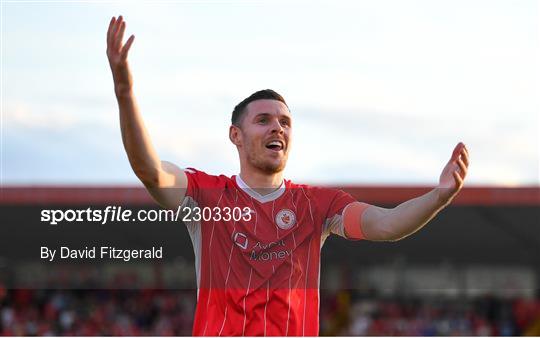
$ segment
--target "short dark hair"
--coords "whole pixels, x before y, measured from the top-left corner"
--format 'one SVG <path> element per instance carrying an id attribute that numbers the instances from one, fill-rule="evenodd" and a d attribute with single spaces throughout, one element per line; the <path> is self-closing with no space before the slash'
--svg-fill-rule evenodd
<path id="1" fill-rule="evenodd" d="M 286 102 L 284 98 L 278 93 L 271 89 L 263 89 L 265 90 L 260 90 L 252 94 L 236 105 L 232 113 L 231 122 L 234 125 L 239 126 L 241 119 L 245 112 L 247 105 L 252 102 L 257 100 L 266 99 L 270 99 L 280 101 L 288 107 Z"/>

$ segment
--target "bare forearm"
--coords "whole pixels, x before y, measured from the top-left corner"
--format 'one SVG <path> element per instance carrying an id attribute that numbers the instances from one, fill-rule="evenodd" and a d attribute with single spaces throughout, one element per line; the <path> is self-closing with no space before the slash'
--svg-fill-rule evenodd
<path id="1" fill-rule="evenodd" d="M 113 78 L 115 92 L 118 103 L 122 140 L 131 166 L 135 173 L 158 203 L 167 208 L 174 208 L 183 200 L 187 184 L 187 177 L 185 173 L 172 163 L 166 162 L 161 162 L 153 146 L 138 107 L 132 90 L 133 86 L 133 81 L 130 68 L 127 59 L 129 50 L 134 40 L 134 35 L 130 36 L 126 43 L 122 44 L 123 37 L 126 25 L 121 15 L 117 18 L 112 16 L 107 33 L 107 55 Z M 161 189 L 163 188 L 176 188 L 174 189 Z"/>
<path id="2" fill-rule="evenodd" d="M 387 209 L 381 220 L 381 224 L 386 230 L 387 238 L 384 240 L 398 240 L 410 235 L 417 231 L 427 224 L 430 220 L 436 216 L 438 212 L 444 208 L 445 204 L 440 198 L 439 192 L 436 188 L 423 195 L 405 202 L 392 209 Z"/>
<path id="3" fill-rule="evenodd" d="M 384 208 L 355 201 L 355 206 L 348 209 L 350 222 L 345 225 L 351 227 L 350 234 L 361 233 L 362 238 L 375 241 L 396 241 L 412 234 L 424 226 L 455 198 L 463 186 L 463 182 L 469 165 L 469 156 L 464 144 L 460 142 L 455 147 L 451 157 L 441 173 L 437 187 L 422 196 L 409 200 L 391 209 Z"/>
<path id="4" fill-rule="evenodd" d="M 158 174 L 161 167 L 161 163 L 155 149 L 154 149 L 140 113 L 133 93 L 130 90 L 123 93 L 117 93 L 117 99 L 119 107 L 120 123 L 123 144 L 132 168 L 140 180 L 146 185 L 152 185 L 157 184 Z"/>

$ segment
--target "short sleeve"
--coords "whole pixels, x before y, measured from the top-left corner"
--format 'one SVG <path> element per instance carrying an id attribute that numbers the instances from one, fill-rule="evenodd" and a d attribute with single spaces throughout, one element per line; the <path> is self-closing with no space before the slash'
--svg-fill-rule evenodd
<path id="1" fill-rule="evenodd" d="M 357 201 L 349 194 L 341 190 L 335 190 L 335 194 L 333 199 L 331 200 L 325 220 L 323 226 L 323 238 L 325 238 L 332 233 L 340 236 L 346 238 L 344 226 L 343 213 L 345 209 L 348 205 Z"/>
<path id="2" fill-rule="evenodd" d="M 220 181 L 221 176 L 210 175 L 202 171 L 192 168 L 183 169 L 187 177 L 187 188 L 185 197 L 184 202 L 188 198 L 195 202 L 199 205 L 205 204 L 205 199 L 210 193 L 214 192 L 218 189 L 222 188 L 224 184 Z"/>
<path id="3" fill-rule="evenodd" d="M 226 183 L 226 179 L 223 175 L 219 176 L 210 175 L 202 171 L 192 168 L 185 168 L 183 170 L 187 178 L 187 186 L 186 193 L 181 205 L 181 210 L 186 212 L 197 207 L 202 208 L 209 205 L 215 205 L 215 200 L 216 192 L 222 191 Z M 190 233 L 194 232 L 201 223 L 197 221 L 186 221 L 184 222 L 190 231 Z"/>

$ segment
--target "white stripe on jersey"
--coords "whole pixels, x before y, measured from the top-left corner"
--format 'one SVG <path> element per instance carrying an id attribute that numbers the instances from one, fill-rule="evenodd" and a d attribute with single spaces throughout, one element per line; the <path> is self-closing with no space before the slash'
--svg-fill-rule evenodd
<path id="1" fill-rule="evenodd" d="M 208 306 L 210 303 L 212 287 L 212 260 L 209 260 L 209 272 L 210 270 L 209 277 L 209 282 L 207 306 L 206 308 L 208 314 Z M 215 226 L 216 221 L 214 220 L 212 228 L 210 240 L 209 245 L 209 252 L 211 252 L 211 249 L 214 232 Z M 223 190 L 217 202 L 217 206 L 219 206 L 219 204 L 223 196 Z M 203 335 L 205 334 L 207 327 L 208 322 L 206 322 L 204 332 L 203 330 Z"/>
<path id="2" fill-rule="evenodd" d="M 253 197 L 250 196 L 250 200 L 253 208 L 252 210 L 254 211 L 255 215 L 255 220 L 254 231 L 254 235 L 256 235 L 257 226 L 258 222 L 258 213 L 255 212 L 255 206 L 253 201 Z"/>
<path id="3" fill-rule="evenodd" d="M 267 293 L 266 302 L 264 310 L 264 336 L 266 336 L 266 331 L 267 319 L 266 314 L 267 316 L 267 307 L 269 300 L 269 279 L 267 282 Z"/>
<path id="4" fill-rule="evenodd" d="M 304 289 L 304 305 L 302 331 L 302 336 L 304 336 L 306 311 L 307 297 L 307 292 L 309 268 L 311 245 L 311 241 L 310 239 L 308 246 L 308 254 L 306 268 L 305 288 Z"/>
<path id="5" fill-rule="evenodd" d="M 225 323 L 227 314 L 228 307 L 228 303 L 225 308 L 224 317 L 224 319 L 220 330 L 218 336 L 221 336 Z"/>
<path id="6" fill-rule="evenodd" d="M 272 204 L 272 209 L 271 213 L 272 223 L 274 223 L 275 216 L 274 213 L 275 201 L 273 201 Z M 276 228 L 276 234 L 277 236 L 275 237 L 279 238 L 279 232 L 278 227 L 274 225 Z"/>
<path id="7" fill-rule="evenodd" d="M 244 319 L 243 327 L 242 336 L 245 336 L 246 318 L 246 299 L 249 291 L 251 280 L 253 268 L 250 268 L 250 273 L 249 277 L 248 286 L 246 290 L 246 294 L 243 301 Z"/>
<path id="8" fill-rule="evenodd" d="M 226 294 L 226 291 L 231 268 L 231 263 L 232 255 L 234 248 L 235 247 L 234 242 L 232 242 L 228 261 L 228 269 L 225 281 L 224 290 Z M 221 336 L 226 320 L 227 312 L 228 308 L 228 304 L 227 302 L 225 309 L 224 317 L 221 329 L 220 328 L 219 336 Z M 233 232 L 232 232 L 234 235 L 236 228 L 236 220 L 233 219 Z M 235 193 L 236 191 L 235 199 L 235 203 L 237 203 L 238 199 L 238 191 L 236 188 Z"/>
<path id="9" fill-rule="evenodd" d="M 286 331 L 285 336 L 289 335 L 288 334 L 288 332 L 290 316 L 291 300 L 290 302 L 291 294 L 291 283 L 294 267 L 293 263 L 293 259 L 292 250 L 291 253 L 291 271 L 289 279 L 288 296 L 288 313 L 287 318 Z M 293 240 L 294 238 L 294 232 L 293 234 Z"/>
<path id="10" fill-rule="evenodd" d="M 309 241 L 308 250 L 308 254 L 306 268 L 305 278 L 304 299 L 303 324 L 302 322 L 302 336 L 306 335 L 305 334 L 305 319 L 306 313 L 307 295 L 308 277 L 309 273 L 309 269 L 311 245 L 311 240 Z M 306 198 L 308 202 L 310 214 L 313 223 L 314 221 L 311 203 L 305 192 L 303 188 L 301 188 L 303 193 Z"/>
<path id="11" fill-rule="evenodd" d="M 201 272 L 202 244 L 201 222 L 200 221 L 196 222 L 196 221 L 191 220 L 183 222 L 186 226 L 192 242 L 194 253 L 195 259 L 195 263 L 197 287 L 197 301 L 198 299 L 198 291 L 200 287 Z M 183 201 L 181 207 L 183 211 L 185 207 L 186 208 L 192 209 L 198 206 L 197 202 L 190 196 L 186 196 Z"/>

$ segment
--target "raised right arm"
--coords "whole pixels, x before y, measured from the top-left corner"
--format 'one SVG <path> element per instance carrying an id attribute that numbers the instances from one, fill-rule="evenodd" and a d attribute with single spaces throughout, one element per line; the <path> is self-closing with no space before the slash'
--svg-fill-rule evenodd
<path id="1" fill-rule="evenodd" d="M 187 186 L 187 175 L 182 170 L 172 163 L 160 160 L 151 142 L 150 137 L 146 129 L 132 90 L 133 82 L 127 59 L 129 50 L 134 40 L 134 35 L 131 35 L 123 46 L 122 41 L 126 25 L 121 15 L 117 20 L 114 16 L 111 20 L 107 34 L 107 54 L 113 77 L 115 92 L 119 108 L 120 124 L 123 144 L 131 166 L 134 172 L 157 202 L 164 207 L 172 209 L 177 207 L 183 200 Z"/>

